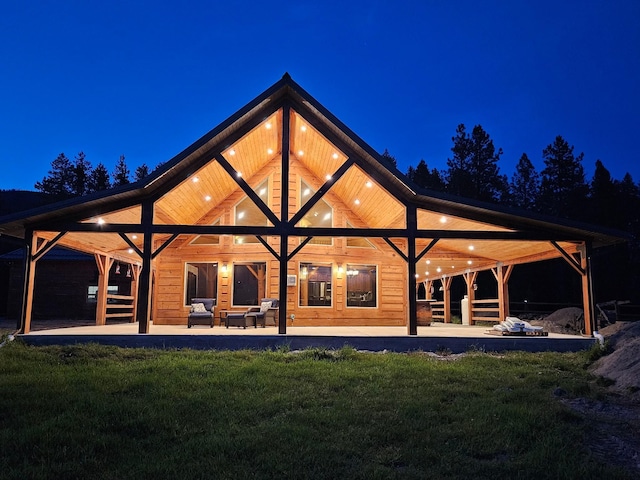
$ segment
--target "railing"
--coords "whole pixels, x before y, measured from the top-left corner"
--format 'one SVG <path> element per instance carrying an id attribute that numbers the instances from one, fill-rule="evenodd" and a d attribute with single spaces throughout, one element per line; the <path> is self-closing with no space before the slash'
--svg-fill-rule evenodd
<path id="1" fill-rule="evenodd" d="M 134 322 L 134 297 L 125 295 L 107 294 L 107 305 L 106 307 L 107 311 L 105 317 L 106 319 L 115 318 L 130 318 L 130 322 Z"/>
<path id="2" fill-rule="evenodd" d="M 477 321 L 489 321 L 498 322 L 503 320 L 499 318 L 500 312 L 499 303 L 499 299 L 486 299 L 482 300 L 472 300 L 471 325 Z"/>
<path id="3" fill-rule="evenodd" d="M 440 320 L 444 321 L 445 316 L 444 313 L 445 310 L 444 305 L 444 301 L 437 301 L 435 302 L 431 302 L 431 306 L 432 320 Z"/>

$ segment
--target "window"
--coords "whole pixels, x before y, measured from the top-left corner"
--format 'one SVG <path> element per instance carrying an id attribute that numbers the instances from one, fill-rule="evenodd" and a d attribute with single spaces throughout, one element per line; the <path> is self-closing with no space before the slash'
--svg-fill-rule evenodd
<path id="1" fill-rule="evenodd" d="M 332 270 L 331 265 L 320 265 L 309 263 L 301 263 L 299 274 L 299 306 L 325 306 L 330 307 L 332 304 L 332 290 L 331 286 Z"/>
<path id="2" fill-rule="evenodd" d="M 191 299 L 196 297 L 203 298 L 210 298 L 217 299 L 217 285 L 218 267 L 217 263 L 185 263 L 185 290 L 184 305 L 191 305 Z"/>
<path id="3" fill-rule="evenodd" d="M 200 235 L 193 239 L 190 243 L 192 245 L 217 245 L 220 243 L 220 239 L 219 235 L 210 235 L 204 234 L 206 235 Z M 212 226 L 220 225 L 220 219 L 218 219 L 212 223 Z"/>
<path id="4" fill-rule="evenodd" d="M 377 268 L 375 265 L 347 264 L 346 277 L 347 307 L 377 307 Z"/>
<path id="5" fill-rule="evenodd" d="M 255 263 L 248 263 L 234 264 L 233 269 L 233 306 L 255 306 L 260 305 L 260 300 L 266 297 L 266 262 L 257 262 Z"/>
<path id="6" fill-rule="evenodd" d="M 268 226 L 267 217 L 257 205 L 249 197 L 245 197 L 236 205 L 234 219 L 235 225 L 242 226 Z M 268 206 L 269 191 L 268 190 L 268 179 L 266 179 L 253 190 L 263 201 Z M 245 235 L 243 236 L 234 236 L 234 244 L 258 243 L 258 240 L 255 236 Z"/>
<path id="7" fill-rule="evenodd" d="M 299 224 L 302 227 L 332 227 L 333 212 L 331 206 L 321 198 L 315 204 L 301 220 Z M 312 197 L 315 192 L 307 183 L 301 180 L 300 195 L 301 200 L 299 204 L 303 205 Z M 332 245 L 333 238 L 329 237 L 314 237 L 308 244 L 321 245 Z"/>
<path id="8" fill-rule="evenodd" d="M 347 237 L 346 243 L 347 247 L 376 248 L 367 238 L 361 237 Z M 347 228 L 354 228 L 354 226 L 349 222 L 347 222 Z"/>

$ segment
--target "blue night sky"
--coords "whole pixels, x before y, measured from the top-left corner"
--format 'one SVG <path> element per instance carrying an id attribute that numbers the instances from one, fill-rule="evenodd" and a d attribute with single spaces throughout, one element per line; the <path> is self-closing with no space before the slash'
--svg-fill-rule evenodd
<path id="1" fill-rule="evenodd" d="M 152 168 L 174 156 L 289 72 L 291 77 L 377 151 L 389 150 L 403 172 L 423 158 L 431 168 L 445 169 L 457 124 L 481 124 L 504 153 L 499 164 L 501 173 L 512 176 L 515 164 L 525 151 L 539 171 L 543 168 L 541 152 L 559 134 L 583 153 L 587 181 L 592 177 L 595 161 L 600 158 L 616 180 L 629 171 L 636 182 L 640 180 L 640 165 L 637 142 L 640 106 L 640 2 L 636 0 L 426 1 L 333 1 L 261 2 L 168 1 L 4 0 L 0 16 L 0 189 L 33 189 L 33 184 L 47 175 L 52 160 L 63 151 L 71 160 L 82 149 L 93 166 L 102 161 L 110 172 L 122 153 L 131 171 L 144 162 Z"/>

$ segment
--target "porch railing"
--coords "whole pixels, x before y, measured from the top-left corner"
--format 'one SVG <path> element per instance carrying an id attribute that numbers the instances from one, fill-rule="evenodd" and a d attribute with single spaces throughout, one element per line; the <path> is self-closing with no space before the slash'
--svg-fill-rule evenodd
<path id="1" fill-rule="evenodd" d="M 130 296 L 113 294 L 107 294 L 107 305 L 106 307 L 107 311 L 105 317 L 106 319 L 115 318 L 129 318 L 132 323 L 134 320 L 134 297 Z"/>

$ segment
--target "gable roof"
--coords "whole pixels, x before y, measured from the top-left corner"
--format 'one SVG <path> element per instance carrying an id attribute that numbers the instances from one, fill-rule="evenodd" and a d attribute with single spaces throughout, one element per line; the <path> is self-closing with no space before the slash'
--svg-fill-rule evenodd
<path id="1" fill-rule="evenodd" d="M 97 216 L 108 215 L 110 223 L 136 225 L 140 223 L 142 202 L 153 201 L 156 205 L 154 223 L 169 225 L 212 224 L 206 213 L 210 207 L 204 202 L 193 202 L 207 186 L 212 206 L 226 198 L 239 187 L 231 174 L 242 175 L 253 189 L 263 173 L 284 154 L 279 150 L 285 134 L 289 140 L 289 150 L 309 175 L 317 179 L 320 187 L 326 177 L 341 171 L 342 177 L 326 187 L 346 205 L 358 204 L 357 216 L 373 231 L 372 236 L 383 236 L 381 231 L 387 229 L 392 233 L 406 227 L 406 205 L 417 207 L 419 237 L 424 238 L 423 245 L 431 238 L 453 238 L 443 249 L 452 253 L 451 258 L 463 248 L 461 242 L 470 238 L 497 242 L 500 237 L 545 242 L 545 249 L 549 249 L 548 241 L 554 239 L 575 244 L 586 240 L 597 246 L 624 241 L 626 234 L 593 226 L 547 217 L 422 189 L 416 186 L 296 83 L 286 73 L 284 77 L 230 117 L 145 178 L 135 183 L 41 207 L 0 218 L 0 234 L 23 237 L 27 228 L 61 230 L 71 222 L 95 223 Z M 86 233 L 83 242 L 91 249 L 102 251 L 126 250 L 127 241 L 115 232 L 105 239 Z M 291 123 L 283 128 L 282 115 L 284 105 L 291 108 Z M 495 254 L 485 257 L 493 261 L 504 248 L 494 244 Z M 83 248 L 80 243 L 70 239 L 65 245 L 75 248 Z M 437 222 L 443 215 L 450 220 L 446 226 Z M 377 187 L 371 190 L 367 179 L 372 179 Z M 540 245 L 532 254 L 543 251 Z M 343 167 L 346 161 L 352 162 L 348 168 Z M 197 176 L 201 183 L 190 182 Z M 278 128 L 266 128 L 272 123 Z M 473 232 L 465 235 L 456 232 Z"/>

